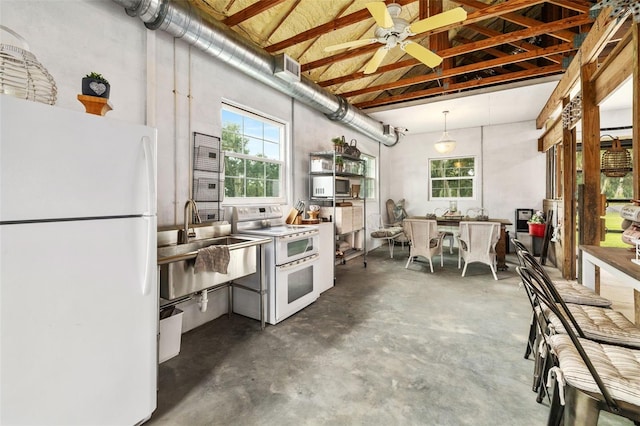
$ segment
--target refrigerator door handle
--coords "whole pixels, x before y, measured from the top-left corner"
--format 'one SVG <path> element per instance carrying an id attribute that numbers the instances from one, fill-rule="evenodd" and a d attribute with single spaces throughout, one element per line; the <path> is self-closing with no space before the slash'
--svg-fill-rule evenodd
<path id="1" fill-rule="evenodd" d="M 150 269 L 154 267 L 155 260 L 151 258 L 152 249 L 152 245 L 155 246 L 155 236 L 154 234 L 155 230 L 153 227 L 154 221 L 152 217 L 147 217 L 143 216 L 142 218 L 147 222 L 147 233 L 145 245 L 145 263 L 144 274 L 142 282 L 142 295 L 145 296 L 149 295 L 151 287 L 152 282 L 151 281 L 152 273 L 150 273 Z"/>
<path id="2" fill-rule="evenodd" d="M 152 214 L 155 210 L 153 204 L 156 197 L 156 173 L 155 166 L 156 162 L 153 155 L 154 152 L 151 139 L 147 136 L 143 136 L 142 139 L 146 163 L 147 181 L 147 196 L 148 210 L 147 214 Z"/>

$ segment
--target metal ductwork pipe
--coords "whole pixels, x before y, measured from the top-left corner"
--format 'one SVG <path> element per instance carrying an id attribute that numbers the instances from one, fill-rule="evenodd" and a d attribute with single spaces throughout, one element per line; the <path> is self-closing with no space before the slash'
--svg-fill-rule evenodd
<path id="1" fill-rule="evenodd" d="M 211 22 L 203 20 L 198 10 L 186 1 L 166 0 L 112 0 L 125 8 L 128 15 L 139 17 L 149 29 L 161 29 L 175 37 L 183 40 L 210 55 L 223 61 L 246 74 L 279 91 L 323 113 L 331 120 L 340 122 L 369 137 L 387 146 L 394 146 L 399 140 L 399 133 L 391 126 L 385 126 L 350 104 L 343 98 L 333 94 L 303 76 L 299 81 L 290 81 L 282 79 L 275 75 L 276 67 L 275 58 L 267 52 L 244 39 L 222 24 L 215 21 Z"/>

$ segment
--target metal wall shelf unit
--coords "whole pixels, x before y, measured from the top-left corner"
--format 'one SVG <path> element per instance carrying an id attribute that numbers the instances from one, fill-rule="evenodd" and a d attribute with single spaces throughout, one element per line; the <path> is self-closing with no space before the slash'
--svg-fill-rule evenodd
<path id="1" fill-rule="evenodd" d="M 336 245 L 336 264 L 341 264 L 358 256 L 363 256 L 363 263 L 366 268 L 366 237 L 365 233 L 366 203 L 365 198 L 359 198 L 359 194 L 366 194 L 366 163 L 364 159 L 332 151 L 310 152 L 309 177 L 309 187 L 310 201 L 321 206 L 321 215 L 326 217 L 328 212 L 333 222 L 334 238 Z M 314 191 L 314 177 L 323 177 L 331 177 L 332 187 L 329 196 L 315 196 Z M 349 179 L 349 195 L 337 195 L 336 178 Z M 357 184 L 360 189 L 354 198 L 353 188 Z M 341 255 L 337 254 L 339 247 L 344 247 Z M 344 205 L 349 202 L 353 205 Z"/>

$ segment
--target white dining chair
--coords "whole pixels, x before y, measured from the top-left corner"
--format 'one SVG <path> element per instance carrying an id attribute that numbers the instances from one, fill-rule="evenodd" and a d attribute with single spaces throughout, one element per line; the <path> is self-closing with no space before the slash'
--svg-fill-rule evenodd
<path id="1" fill-rule="evenodd" d="M 405 267 L 408 268 L 415 258 L 419 256 L 426 258 L 429 262 L 431 273 L 433 273 L 432 257 L 439 254 L 442 268 L 443 264 L 443 253 L 442 253 L 444 233 L 438 231 L 437 220 L 410 218 L 404 220 L 404 226 L 407 231 L 410 242 L 410 251 L 409 258 Z"/>
<path id="2" fill-rule="evenodd" d="M 496 253 L 495 248 L 500 236 L 500 223 L 492 222 L 469 222 L 463 221 L 459 223 L 459 230 L 458 243 L 459 247 L 458 268 L 460 269 L 462 260 L 464 260 L 464 268 L 461 275 L 464 277 L 469 263 L 477 262 L 487 264 L 490 268 L 495 280 L 498 280 L 496 273 Z"/>

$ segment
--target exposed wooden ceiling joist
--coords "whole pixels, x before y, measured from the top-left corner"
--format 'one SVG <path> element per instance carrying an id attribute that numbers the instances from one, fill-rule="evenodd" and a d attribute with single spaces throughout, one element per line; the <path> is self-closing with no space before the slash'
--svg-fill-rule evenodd
<path id="1" fill-rule="evenodd" d="M 452 85 L 447 88 L 442 87 L 409 93 L 397 96 L 390 96 L 386 98 L 369 101 L 355 104 L 358 108 L 367 108 L 401 102 L 421 98 L 428 95 L 443 94 L 462 91 L 472 88 L 477 88 L 494 84 L 498 82 L 502 83 L 512 81 L 519 80 L 527 77 L 532 78 L 536 78 L 556 73 L 562 70 L 560 65 L 555 64 L 532 70 L 527 70 L 511 73 L 504 75 L 477 80 L 469 81 Z"/>
<path id="2" fill-rule="evenodd" d="M 440 27 L 411 36 L 410 40 L 427 48 L 444 59 L 434 71 L 396 47 L 392 48 L 375 72 L 365 75 L 362 71 L 364 66 L 381 46 L 378 42 L 363 47 L 327 54 L 323 48 L 349 41 L 371 39 L 377 26 L 366 5 L 370 0 L 187 0 L 212 18 L 229 25 L 231 29 L 271 53 L 286 53 L 299 62 L 304 76 L 335 93 L 362 107 L 399 102 L 403 99 L 438 96 L 449 91 L 471 90 L 476 87 L 532 78 L 542 74 L 565 72 L 561 66 L 575 49 L 569 47 L 578 34 L 589 29 L 594 20 L 587 15 L 592 2 L 584 0 L 384 0 L 388 3 L 401 4 L 400 18 L 410 23 L 462 5 L 467 12 L 467 18 L 463 22 Z M 434 87 L 436 83 L 446 88 Z"/>

